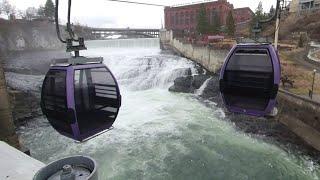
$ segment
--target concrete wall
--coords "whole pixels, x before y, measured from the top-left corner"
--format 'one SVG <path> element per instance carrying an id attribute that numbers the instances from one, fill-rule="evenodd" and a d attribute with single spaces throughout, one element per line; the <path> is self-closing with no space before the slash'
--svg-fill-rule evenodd
<path id="1" fill-rule="evenodd" d="M 292 131 L 302 138 L 306 142 L 312 146 L 316 149 L 320 151 L 320 102 L 315 102 L 309 99 L 295 95 L 291 93 L 281 90 L 277 98 L 279 105 L 278 104 L 279 114 L 278 119 L 281 123 L 285 125 Z"/>
<path id="2" fill-rule="evenodd" d="M 11 51 L 37 50 L 50 49 L 60 49 L 64 47 L 64 46 L 57 38 L 55 27 L 54 23 L 44 22 L 34 22 L 30 21 L 20 22 L 1 20 L 0 23 L 0 53 L 5 53 Z M 63 35 L 65 34 L 63 28 L 61 30 Z"/>
<path id="3" fill-rule="evenodd" d="M 190 44 L 181 42 L 176 39 L 172 39 L 174 40 L 170 41 L 170 45 L 173 47 L 184 56 L 200 64 L 209 71 L 211 72 L 218 73 L 223 63 L 228 52 L 227 50 L 220 50 L 214 49 L 209 47 L 197 46 Z"/>

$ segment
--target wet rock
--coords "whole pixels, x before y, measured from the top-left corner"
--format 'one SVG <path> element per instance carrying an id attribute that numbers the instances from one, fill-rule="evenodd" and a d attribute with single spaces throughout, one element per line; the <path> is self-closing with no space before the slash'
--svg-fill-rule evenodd
<path id="1" fill-rule="evenodd" d="M 19 125 L 23 124 L 27 121 L 25 120 L 31 119 L 34 117 L 40 116 L 42 113 L 40 107 L 40 99 L 34 95 L 30 93 L 26 93 L 18 90 L 15 90 L 9 89 L 10 100 L 13 111 L 13 117 L 15 125 L 19 126 Z"/>
<path id="2" fill-rule="evenodd" d="M 191 76 L 192 74 L 191 68 L 185 68 L 181 69 L 184 71 L 184 76 Z"/>
<path id="3" fill-rule="evenodd" d="M 176 74 L 182 76 L 191 76 L 192 74 L 191 68 L 177 68 L 179 69 L 175 69 L 173 73 L 174 74 Z"/>
<path id="4" fill-rule="evenodd" d="M 220 96 L 219 83 L 219 78 L 217 76 L 213 76 L 210 80 L 207 85 L 207 87 L 205 87 L 202 94 L 201 95 L 202 98 L 213 100 L 215 102 L 219 104 L 221 104 L 222 100 Z"/>
<path id="5" fill-rule="evenodd" d="M 204 68 L 197 64 L 195 66 L 196 71 L 197 69 L 198 74 L 204 74 L 205 72 Z"/>
<path id="6" fill-rule="evenodd" d="M 194 89 L 192 87 L 192 83 L 193 77 L 191 76 L 188 76 L 184 77 L 180 77 L 176 79 L 175 78 L 174 85 L 169 88 L 169 91 L 174 92 L 190 93 L 193 92 Z"/>
<path id="7" fill-rule="evenodd" d="M 193 76 L 193 79 L 192 84 L 193 88 L 198 89 L 203 85 L 206 80 L 210 78 L 210 76 L 201 74 L 202 75 L 197 75 Z"/>

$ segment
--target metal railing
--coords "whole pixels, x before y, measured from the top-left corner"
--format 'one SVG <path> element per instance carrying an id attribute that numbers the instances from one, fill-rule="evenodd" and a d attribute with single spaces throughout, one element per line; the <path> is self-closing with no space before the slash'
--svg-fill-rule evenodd
<path id="1" fill-rule="evenodd" d="M 281 88 L 292 93 L 309 99 L 315 101 L 320 102 L 320 72 L 316 70 L 310 71 L 305 71 L 294 69 L 292 70 L 297 72 L 291 74 L 287 71 L 289 70 L 284 70 L 281 81 Z"/>

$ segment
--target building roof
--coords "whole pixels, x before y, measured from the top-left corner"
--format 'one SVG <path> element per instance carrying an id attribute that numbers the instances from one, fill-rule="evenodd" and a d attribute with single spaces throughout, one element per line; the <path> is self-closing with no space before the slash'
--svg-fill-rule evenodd
<path id="1" fill-rule="evenodd" d="M 234 11 L 235 12 L 239 11 L 248 10 L 253 14 L 255 13 L 248 7 L 243 7 L 241 8 L 235 8 Z"/>
<path id="2" fill-rule="evenodd" d="M 224 2 L 228 4 L 234 6 L 226 0 L 203 0 L 205 1 L 200 1 L 188 3 L 179 4 L 166 7 L 166 8 L 170 8 L 183 7 L 197 5 L 202 4 L 215 3 L 220 2 Z"/>

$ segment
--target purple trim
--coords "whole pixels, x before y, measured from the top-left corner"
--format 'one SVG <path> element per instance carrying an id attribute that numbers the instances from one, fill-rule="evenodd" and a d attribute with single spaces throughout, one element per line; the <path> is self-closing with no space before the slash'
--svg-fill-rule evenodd
<path id="1" fill-rule="evenodd" d="M 220 80 L 222 80 L 224 76 L 225 70 L 228 62 L 231 56 L 237 47 L 236 45 L 234 46 L 233 46 L 226 58 L 225 57 L 224 63 L 221 69 L 220 74 Z"/>
<path id="2" fill-rule="evenodd" d="M 67 94 L 68 108 L 75 109 L 74 95 L 73 91 L 74 93 L 74 71 L 72 67 L 65 68 L 67 69 Z"/>
<path id="3" fill-rule="evenodd" d="M 73 109 L 75 113 L 76 112 L 75 109 L 74 91 L 74 68 L 71 66 L 70 66 L 66 68 L 67 70 L 67 96 L 68 108 Z M 71 126 L 73 133 L 75 139 L 79 139 L 80 135 L 79 126 L 77 120 L 77 115 L 76 113 L 74 114 L 76 121 L 73 125 L 72 123 Z"/>

